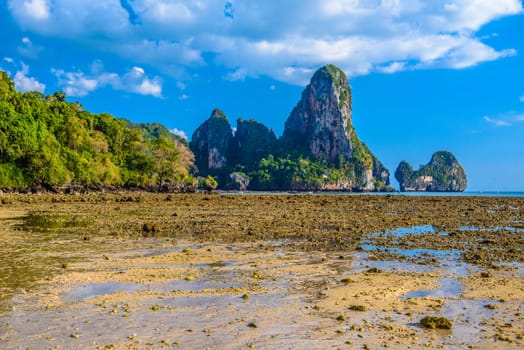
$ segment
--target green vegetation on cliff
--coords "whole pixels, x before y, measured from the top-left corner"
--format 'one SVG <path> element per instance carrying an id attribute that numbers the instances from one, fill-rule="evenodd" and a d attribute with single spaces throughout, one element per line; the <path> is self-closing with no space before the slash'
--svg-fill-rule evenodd
<path id="1" fill-rule="evenodd" d="M 402 161 L 397 168 L 395 172 L 395 177 L 399 183 L 401 191 L 421 191 L 444 192 L 458 192 L 466 190 L 467 182 L 466 174 L 463 168 L 452 153 L 447 151 L 439 151 L 434 153 L 429 163 L 420 167 L 416 172 L 407 162 Z"/>
<path id="2" fill-rule="evenodd" d="M 262 124 L 254 120 L 237 120 L 236 135 L 232 135 L 231 126 L 222 112 L 216 112 L 196 130 L 192 137 L 191 148 L 195 154 L 196 162 L 200 176 L 212 175 L 219 177 L 219 185 L 223 188 L 238 188 L 238 185 L 231 186 L 231 174 L 235 173 L 236 183 L 241 178 L 243 184 L 248 183 L 248 188 L 254 190 L 334 190 L 359 191 L 392 190 L 389 186 L 389 172 L 358 137 L 352 124 L 352 101 L 351 90 L 345 73 L 334 65 L 327 65 L 316 71 L 309 84 L 304 90 L 301 98 L 287 119 L 282 137 L 278 139 L 272 131 Z M 214 120 L 221 119 L 219 128 Z"/>
<path id="3" fill-rule="evenodd" d="M 0 72 L 0 188 L 19 189 L 35 186 L 55 189 L 64 186 L 91 186 L 95 187 L 114 186 L 150 188 L 165 186 L 179 189 L 193 186 L 193 179 L 189 172 L 194 158 L 182 141 L 159 124 L 135 124 L 123 119 L 118 119 L 108 114 L 92 114 L 87 111 L 77 102 L 67 102 L 64 92 L 57 92 L 47 96 L 37 92 L 22 93 L 15 90 L 13 82 L 5 72 Z"/>

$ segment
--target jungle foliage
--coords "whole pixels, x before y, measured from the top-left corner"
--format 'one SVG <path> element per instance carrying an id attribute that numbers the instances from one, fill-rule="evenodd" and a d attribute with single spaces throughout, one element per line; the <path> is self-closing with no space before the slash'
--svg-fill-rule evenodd
<path id="1" fill-rule="evenodd" d="M 183 188 L 194 186 L 194 180 L 190 173 L 193 157 L 187 146 L 187 142 L 170 133 L 166 128 L 159 124 L 134 124 L 124 119 L 119 119 L 105 113 L 93 114 L 87 111 L 77 102 L 67 102 L 65 93 L 60 91 L 48 96 L 36 91 L 23 93 L 16 91 L 12 79 L 4 72 L 0 72 L 0 189 L 20 189 L 35 186 L 50 188 L 75 185 L 84 186 L 108 186 L 152 188 L 162 186 Z"/>

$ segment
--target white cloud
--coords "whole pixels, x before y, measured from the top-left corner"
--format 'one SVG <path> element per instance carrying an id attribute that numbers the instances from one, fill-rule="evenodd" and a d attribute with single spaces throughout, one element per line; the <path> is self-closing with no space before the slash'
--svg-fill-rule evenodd
<path id="1" fill-rule="evenodd" d="M 136 89 L 132 89 L 137 93 L 143 95 L 149 95 L 157 97 L 162 97 L 162 87 L 160 82 L 156 80 L 150 80 L 146 78 L 139 84 L 141 85 L 137 85 Z"/>
<path id="2" fill-rule="evenodd" d="M 381 67 L 378 68 L 379 71 L 385 73 L 391 74 L 400 71 L 404 70 L 406 65 L 406 62 L 393 62 L 385 66 Z"/>
<path id="3" fill-rule="evenodd" d="M 239 68 L 235 70 L 231 72 L 230 72 L 224 76 L 224 79 L 231 81 L 241 81 L 245 79 L 247 74 L 247 70 L 243 68 Z"/>
<path id="4" fill-rule="evenodd" d="M 34 19 L 39 20 L 43 20 L 48 19 L 50 14 L 49 9 L 49 5 L 47 0 L 31 0 L 29 1 L 24 1 L 22 5 L 22 9 L 26 15 Z"/>
<path id="5" fill-rule="evenodd" d="M 509 122 L 499 119 L 495 119 L 491 118 L 488 116 L 484 116 L 483 120 L 484 119 L 487 122 L 496 126 L 510 126 L 513 125 Z"/>
<path id="6" fill-rule="evenodd" d="M 520 102 L 524 102 L 524 95 L 521 95 L 523 96 L 519 96 L 521 97 L 519 98 Z"/>
<path id="7" fill-rule="evenodd" d="M 11 64 L 13 63 L 13 58 L 9 57 L 4 57 L 3 60 Z"/>
<path id="8" fill-rule="evenodd" d="M 51 38 L 64 38 L 91 46 L 97 50 L 111 51 L 131 61 L 134 65 L 147 64 L 164 71 L 178 71 L 176 67 L 189 69 L 210 64 L 221 64 L 229 73 L 223 76 L 231 80 L 241 80 L 248 76 L 267 75 L 286 82 L 301 84 L 306 80 L 305 74 L 327 63 L 337 64 L 351 75 L 361 75 L 376 71 L 390 73 L 413 69 L 442 68 L 462 69 L 517 54 L 512 47 L 497 49 L 488 45 L 476 32 L 487 24 L 499 18 L 523 13 L 522 2 L 518 0 L 463 0 L 459 1 L 385 0 L 304 0 L 274 1 L 247 0 L 235 2 L 219 0 L 202 1 L 180 0 L 143 0 L 125 1 L 125 9 L 119 1 L 109 0 L 88 1 L 78 0 L 40 0 L 24 1 L 24 6 L 19 6 L 20 0 L 8 0 L 9 8 L 16 21 L 26 29 Z M 159 93 L 154 82 L 146 82 L 142 87 L 142 92 Z"/>
<path id="9" fill-rule="evenodd" d="M 187 140 L 188 138 L 185 132 L 182 130 L 175 128 L 171 129 L 170 132 L 174 134 Z"/>
<path id="10" fill-rule="evenodd" d="M 183 94 L 179 96 L 178 99 L 182 101 L 189 99 L 189 96 L 187 94 Z"/>
<path id="11" fill-rule="evenodd" d="M 52 69 L 52 73 L 58 78 L 60 85 L 68 96 L 83 97 L 87 95 L 91 92 L 95 90 L 100 85 L 96 79 L 86 77 L 83 72 L 67 72 L 60 70 Z"/>
<path id="12" fill-rule="evenodd" d="M 27 76 L 29 72 L 29 67 L 22 63 L 22 70 L 16 72 L 13 79 L 15 84 L 16 89 L 23 92 L 32 91 L 37 91 L 44 92 L 45 88 L 45 84 L 39 82 L 33 77 Z"/>
<path id="13" fill-rule="evenodd" d="M 145 73 L 144 69 L 136 66 L 126 73 L 122 75 L 116 73 L 103 71 L 103 66 L 99 60 L 91 65 L 91 73 L 89 74 L 80 71 L 74 72 L 68 72 L 58 69 L 52 69 L 52 73 L 57 77 L 59 85 L 63 87 L 65 93 L 70 96 L 82 97 L 99 88 L 110 86 L 115 90 L 124 91 L 144 95 L 148 95 L 160 98 L 162 97 L 162 84 L 159 77 L 149 78 Z"/>
<path id="14" fill-rule="evenodd" d="M 524 114 L 520 114 L 522 115 L 517 115 L 515 118 L 516 121 L 520 122 L 524 121 Z"/>

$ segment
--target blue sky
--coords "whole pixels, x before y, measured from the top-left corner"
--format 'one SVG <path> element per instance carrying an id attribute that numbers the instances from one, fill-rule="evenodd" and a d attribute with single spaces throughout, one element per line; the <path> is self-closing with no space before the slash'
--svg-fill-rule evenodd
<path id="1" fill-rule="evenodd" d="M 281 134 L 285 121 L 315 70 L 328 63 L 336 64 L 348 74 L 353 93 L 354 124 L 359 135 L 393 173 L 399 162 L 405 159 L 415 167 L 428 161 L 435 150 L 449 150 L 455 154 L 468 173 L 468 190 L 524 191 L 524 10 L 521 0 L 305 0 L 271 1 L 249 0 L 238 1 L 134 0 L 7 0 L 0 2 L 0 69 L 8 72 L 20 91 L 39 90 L 47 94 L 63 89 L 72 101 L 79 101 L 91 112 L 105 112 L 136 122 L 159 122 L 175 132 L 182 132 L 189 136 L 210 114 L 214 107 L 221 108 L 234 124 L 237 118 L 255 118 Z"/>

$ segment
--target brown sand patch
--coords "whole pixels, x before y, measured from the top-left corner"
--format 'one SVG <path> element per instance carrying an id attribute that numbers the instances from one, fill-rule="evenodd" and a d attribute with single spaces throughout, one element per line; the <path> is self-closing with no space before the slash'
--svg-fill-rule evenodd
<path id="1" fill-rule="evenodd" d="M 524 301 L 524 276 L 523 276 L 517 272 L 505 273 L 501 276 L 491 273 L 487 277 L 482 277 L 478 274 L 461 279 L 464 288 L 463 297 L 471 299 L 488 299 L 508 301 Z"/>
<path id="2" fill-rule="evenodd" d="M 338 311 L 351 309 L 354 311 L 365 311 L 367 310 L 388 312 L 395 311 L 410 312 L 425 310 L 431 307 L 435 307 L 442 304 L 441 300 L 437 298 L 410 298 L 406 299 L 400 298 L 405 294 L 412 291 L 433 289 L 438 287 L 438 283 L 436 280 L 439 276 L 435 274 L 397 273 L 384 272 L 374 273 L 363 272 L 358 274 L 350 275 L 350 282 L 343 282 L 343 285 L 325 291 L 326 298 L 318 303 L 319 307 L 333 312 Z M 363 306 L 365 310 L 359 310 L 358 306 Z"/>

